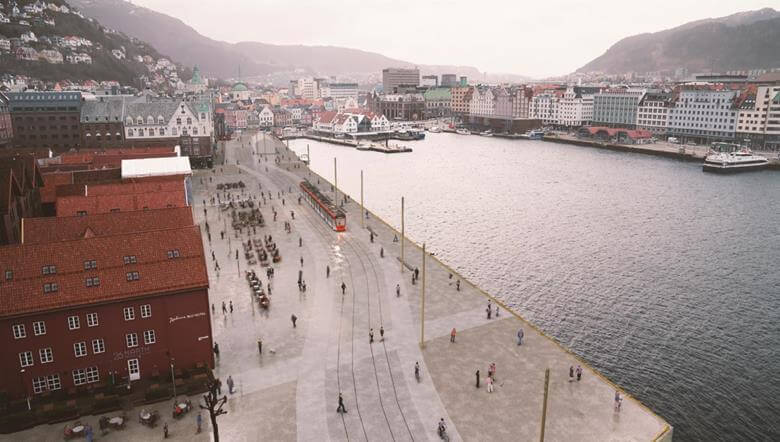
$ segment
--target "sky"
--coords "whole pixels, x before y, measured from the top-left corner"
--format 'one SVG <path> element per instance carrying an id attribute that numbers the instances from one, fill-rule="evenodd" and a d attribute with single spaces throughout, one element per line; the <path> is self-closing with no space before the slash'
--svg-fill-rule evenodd
<path id="1" fill-rule="evenodd" d="M 659 31 L 695 20 L 768 7 L 780 10 L 780 0 L 651 0 L 642 2 L 619 0 L 487 0 L 473 1 L 451 0 L 234 0 L 204 1 L 182 0 L 131 0 L 136 4 L 179 18 L 205 36 L 226 42 L 255 41 L 277 44 L 330 45 L 359 49 L 418 64 L 455 65 L 473 66 L 484 72 L 526 75 L 537 78 L 570 73 L 602 54 L 621 38 L 640 33 Z"/>

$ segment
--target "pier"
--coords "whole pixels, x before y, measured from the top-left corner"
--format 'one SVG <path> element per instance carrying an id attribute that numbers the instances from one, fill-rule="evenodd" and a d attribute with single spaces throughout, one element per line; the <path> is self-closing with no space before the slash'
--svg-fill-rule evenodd
<path id="1" fill-rule="evenodd" d="M 410 148 L 405 146 L 384 144 L 378 142 L 366 140 L 361 141 L 343 138 L 326 137 L 303 133 L 303 134 L 286 135 L 278 138 L 282 141 L 292 139 L 306 139 L 339 145 L 352 147 L 360 150 L 371 151 L 389 154 L 396 153 L 406 153 L 414 151 Z"/>

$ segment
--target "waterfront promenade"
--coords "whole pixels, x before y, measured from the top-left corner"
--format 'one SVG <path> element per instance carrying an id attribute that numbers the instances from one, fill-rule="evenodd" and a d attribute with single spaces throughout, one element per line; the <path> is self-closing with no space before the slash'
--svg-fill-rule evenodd
<path id="1" fill-rule="evenodd" d="M 407 269 L 401 274 L 400 244 L 393 239 L 399 234 L 371 213 L 362 228 L 358 195 L 353 195 L 344 208 L 347 214 L 347 233 L 337 233 L 327 228 L 308 205 L 298 203 L 297 185 L 304 176 L 317 185 L 318 179 L 278 141 L 268 139 L 280 153 L 264 155 L 246 136 L 228 143 L 225 155 L 227 166 L 216 166 L 216 173 L 198 170 L 193 179 L 193 212 L 203 234 L 209 270 L 213 336 L 221 351 L 214 374 L 223 380 L 223 393 L 228 394 L 227 414 L 218 418 L 222 441 L 437 440 L 436 423 L 444 417 L 451 440 L 484 441 L 530 441 L 539 439 L 545 371 L 551 369 L 545 439 L 551 441 L 638 441 L 671 440 L 671 426 L 626 394 L 620 413 L 613 410 L 614 385 L 563 348 L 503 307 L 498 318 L 487 319 L 485 310 L 490 297 L 431 256 L 426 260 L 425 337 L 421 348 L 421 284 L 412 285 L 410 268 L 422 268 L 422 251 L 413 243 L 405 242 Z M 271 309 L 263 311 L 252 298 L 244 274 L 248 267 L 255 270 L 266 288 L 268 281 L 261 266 L 248 266 L 239 242 L 271 234 L 283 255 L 272 280 Z M 260 187 L 268 199 L 260 208 L 267 225 L 253 234 L 232 231 L 228 214 L 209 202 L 219 183 L 240 182 L 245 183 L 244 191 L 232 190 L 233 199 L 259 198 Z M 204 433 L 195 434 L 195 413 L 177 421 L 170 419 L 170 400 L 154 405 L 169 424 L 171 440 L 210 441 L 208 418 L 204 412 Z M 161 440 L 161 426 L 152 431 L 132 420 L 125 431 L 108 434 L 100 440 Z M 52 440 L 61 438 L 62 425 L 52 425 L 0 437 L 4 440 Z M 495 391 L 488 394 L 484 380 L 491 362 L 497 365 Z M 583 366 L 582 381 L 569 382 L 569 366 Z M 336 414 L 338 392 L 342 392 L 348 413 Z M 320 190 L 332 196 L 330 183 L 319 177 Z M 296 282 L 301 270 L 308 288 L 299 292 Z M 229 375 L 235 382 L 235 392 L 229 395 L 225 383 Z M 519 327 L 524 330 L 524 344 L 518 347 L 515 336 Z M 415 361 L 421 365 L 420 383 L 414 377 Z M 97 417 L 80 419 L 97 429 Z M 475 370 L 480 369 L 480 389 L 475 388 Z M 457 328 L 456 343 L 450 343 L 450 329 Z M 257 338 L 263 340 L 263 354 L 258 353 Z M 369 330 L 373 328 L 375 343 L 369 343 Z M 291 233 L 284 232 L 284 222 L 291 223 Z M 205 222 L 209 222 L 211 239 L 206 235 Z M 222 303 L 234 306 L 223 314 Z M 138 408 L 128 411 L 129 417 L 137 416 Z M 293 314 L 298 318 L 294 328 L 291 319 Z M 211 258 L 212 250 L 221 270 Z M 272 207 L 279 214 L 274 222 Z"/>

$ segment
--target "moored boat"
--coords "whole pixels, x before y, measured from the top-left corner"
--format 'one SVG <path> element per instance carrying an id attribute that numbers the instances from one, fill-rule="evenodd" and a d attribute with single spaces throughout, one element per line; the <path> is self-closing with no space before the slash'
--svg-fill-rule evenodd
<path id="1" fill-rule="evenodd" d="M 742 147 L 736 144 L 715 142 L 711 146 L 710 151 L 706 157 L 701 169 L 706 172 L 725 173 L 733 173 L 746 171 L 759 170 L 765 168 L 769 162 L 767 158 L 759 155 L 753 154 L 751 150 L 746 147 Z"/>
<path id="2" fill-rule="evenodd" d="M 457 134 L 466 135 L 471 135 L 471 133 L 468 129 L 464 128 L 459 128 L 455 130 Z"/>

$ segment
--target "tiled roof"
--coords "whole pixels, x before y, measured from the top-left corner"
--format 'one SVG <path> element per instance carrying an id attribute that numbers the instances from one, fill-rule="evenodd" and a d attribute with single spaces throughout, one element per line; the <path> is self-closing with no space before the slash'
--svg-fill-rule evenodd
<path id="1" fill-rule="evenodd" d="M 327 112 L 323 112 L 319 117 L 319 122 L 322 123 L 331 123 L 338 114 L 338 112 L 333 111 L 329 111 Z"/>
<path id="2" fill-rule="evenodd" d="M 6 214 L 13 205 L 16 197 L 22 194 L 21 186 L 12 169 L 0 170 L 0 213 Z"/>
<path id="3" fill-rule="evenodd" d="M 0 317 L 25 314 L 67 307 L 116 301 L 167 292 L 208 287 L 208 279 L 200 231 L 197 226 L 92 238 L 43 244 L 20 244 L 0 248 Z M 85 281 L 86 277 L 99 277 L 98 287 L 86 287 Z M 42 275 L 42 267 L 56 265 L 56 275 Z M 45 283 L 55 283 L 59 286 L 56 292 L 44 293 Z M 85 260 L 96 260 L 97 269 L 84 271 Z M 136 255 L 137 264 L 124 265 L 124 256 Z M 127 271 L 140 274 L 136 281 L 127 281 Z M 168 259 L 168 250 L 179 250 L 179 258 Z M 4 278 L 7 270 L 13 271 L 13 278 L 9 281 Z"/>
<path id="4" fill-rule="evenodd" d="M 106 99 L 85 101 L 82 105 L 81 112 L 81 122 L 101 122 L 122 121 L 124 117 L 124 98 L 116 98 L 114 99 Z"/>
<path id="5" fill-rule="evenodd" d="M 184 177 L 180 175 L 139 178 L 102 182 L 61 185 L 56 188 L 56 210 L 57 216 L 74 216 L 80 211 L 84 211 L 88 214 L 105 213 L 112 210 L 127 211 L 173 207 L 183 207 L 187 205 L 187 198 L 184 185 Z M 106 169 L 112 171 L 115 169 Z"/>
<path id="6" fill-rule="evenodd" d="M 133 232 L 138 232 L 192 226 L 193 222 L 191 207 L 186 207 L 120 212 L 113 212 L 83 216 L 26 218 L 22 220 L 22 244 L 34 244 L 73 240 L 84 238 L 88 229 L 93 236 L 108 236 Z"/>

